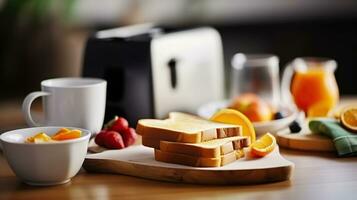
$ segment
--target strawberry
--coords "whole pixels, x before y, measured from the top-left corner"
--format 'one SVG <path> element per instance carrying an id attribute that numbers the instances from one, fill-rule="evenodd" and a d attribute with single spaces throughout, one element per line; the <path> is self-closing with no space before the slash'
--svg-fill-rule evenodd
<path id="1" fill-rule="evenodd" d="M 104 145 L 106 148 L 113 149 L 121 149 L 125 147 L 122 136 L 117 132 L 115 131 L 107 131 L 104 135 Z"/>
<path id="2" fill-rule="evenodd" d="M 121 132 L 129 128 L 129 126 L 128 122 L 125 118 L 121 117 L 115 116 L 116 117 L 105 125 L 105 129 L 114 131 Z"/>
<path id="3" fill-rule="evenodd" d="M 96 135 L 95 139 L 95 143 L 100 146 L 104 146 L 105 135 L 107 131 L 106 130 L 102 130 Z"/>
<path id="4" fill-rule="evenodd" d="M 105 125 L 103 130 L 98 133 L 95 139 L 96 144 L 111 149 L 121 149 L 127 146 L 129 146 L 135 143 L 136 137 L 136 133 L 134 129 L 130 128 L 128 122 L 125 118 L 121 117 L 115 116 L 115 118 L 110 121 L 106 124 Z"/>
<path id="5" fill-rule="evenodd" d="M 122 136 L 125 146 L 126 147 L 127 147 L 135 143 L 137 137 L 137 133 L 136 133 L 135 129 L 131 128 L 128 128 L 124 130 L 125 131 L 120 132 Z"/>

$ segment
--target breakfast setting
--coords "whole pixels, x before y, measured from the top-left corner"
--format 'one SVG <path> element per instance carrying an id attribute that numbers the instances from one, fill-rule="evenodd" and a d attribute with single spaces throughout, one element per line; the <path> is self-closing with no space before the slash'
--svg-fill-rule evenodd
<path id="1" fill-rule="evenodd" d="M 40 14 L 24 24 L 29 27 L 43 26 L 54 39 L 44 40 L 48 37 L 32 31 L 29 36 L 45 41 L 31 41 L 22 45 L 17 42 L 15 47 L 24 50 L 15 63 L 15 56 L 0 49 L 0 66 L 3 97 L 0 101 L 0 199 L 169 199 L 234 199 L 238 198 L 261 199 L 352 199 L 357 183 L 357 94 L 351 69 L 347 66 L 353 55 L 335 50 L 312 47 L 306 44 L 317 38 L 308 20 L 299 21 L 301 30 L 285 22 L 248 21 L 243 23 L 228 19 L 229 14 L 221 10 L 227 2 L 210 3 L 221 15 L 223 22 L 214 21 L 211 17 L 218 16 L 211 13 L 201 19 L 210 20 L 201 23 L 191 16 L 184 18 L 193 21 L 189 23 L 180 18 L 160 20 L 165 14 L 150 18 L 149 8 L 162 10 L 164 5 L 137 2 L 139 6 L 134 8 L 122 2 L 105 1 L 100 9 L 108 11 L 107 18 L 92 14 L 93 19 L 82 13 L 101 7 L 94 1 L 86 5 L 80 0 L 58 3 L 64 7 L 56 15 L 69 16 L 69 8 L 77 16 L 76 20 L 70 19 L 66 22 L 50 20 L 53 25 L 43 23 L 40 13 L 47 17 L 55 11 L 48 8 L 53 2 L 46 4 L 36 0 L 30 0 L 27 7 L 20 2 L 4 1 L 0 6 L 0 24 L 6 19 L 12 19 L 10 10 L 16 7 Z M 120 5 L 134 11 L 116 18 L 109 18 Z M 98 20 L 95 28 L 85 28 L 94 18 Z M 351 42 L 345 52 L 354 51 L 357 43 Z M 27 31 L 14 28 L 17 38 Z M 301 8 L 316 9 L 313 5 L 301 3 Z M 282 45 L 283 41 L 295 39 L 300 41 Z M 275 30 L 288 30 L 275 36 Z M 34 46 L 33 53 L 24 46 Z M 57 63 L 53 67 L 45 68 L 49 63 Z M 10 65 L 21 66 L 12 71 Z M 109 21 L 120 19 L 118 25 Z M 147 23 L 145 19 L 150 19 L 156 23 Z M 20 20 L 13 20 L 16 28 Z M 338 48 L 337 44 L 333 39 L 332 46 Z M 196 7 L 209 5 L 197 3 Z M 285 51 L 290 46 L 297 49 Z M 11 46 L 11 39 L 4 48 Z M 16 15 L 27 15 L 22 11 Z M 54 67 L 71 65 L 76 67 Z M 268 29 L 266 33 L 259 28 Z M 331 39 L 336 35 L 329 33 Z M 44 55 L 38 57 L 37 51 Z"/>

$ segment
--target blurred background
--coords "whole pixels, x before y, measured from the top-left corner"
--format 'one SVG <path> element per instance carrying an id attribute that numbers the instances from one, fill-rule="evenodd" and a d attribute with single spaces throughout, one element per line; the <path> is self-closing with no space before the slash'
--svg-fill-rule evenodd
<path id="1" fill-rule="evenodd" d="M 56 77 L 71 76 L 81 76 L 83 52 L 86 41 L 90 34 L 97 30 L 134 24 L 152 22 L 159 25 L 170 26 L 179 28 L 197 26 L 213 26 L 220 32 L 223 41 L 224 57 L 226 73 L 229 73 L 231 57 L 237 52 L 250 53 L 267 53 L 276 54 L 280 59 L 280 73 L 288 62 L 297 57 L 306 56 L 329 57 L 335 59 L 338 63 L 336 75 L 341 95 L 357 95 L 356 79 L 357 55 L 357 1 L 343 0 L 219 0 L 99 0 L 0 0 L 0 110 L 0 119 L 8 118 L 4 111 L 12 107 L 8 105 L 19 103 L 31 91 L 40 90 L 40 80 Z"/>

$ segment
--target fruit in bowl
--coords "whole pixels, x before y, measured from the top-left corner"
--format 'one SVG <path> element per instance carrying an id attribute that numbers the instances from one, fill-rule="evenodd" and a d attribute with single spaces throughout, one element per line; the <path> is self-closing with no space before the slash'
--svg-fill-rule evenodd
<path id="1" fill-rule="evenodd" d="M 271 108 L 268 103 L 267 103 L 262 99 L 256 95 L 251 93 L 245 93 L 234 98 L 230 105 L 229 104 L 228 108 L 237 110 L 239 111 L 249 118 L 252 122 L 260 122 L 269 121 L 273 119 L 273 112 Z"/>
<path id="2" fill-rule="evenodd" d="M 75 139 L 80 137 L 82 133 L 82 131 L 75 129 L 71 130 L 66 128 L 61 128 L 51 137 L 46 134 L 47 133 L 41 132 L 36 134 L 36 135 L 28 137 L 25 141 L 25 143 L 40 143 L 53 142 L 66 140 Z"/>
<path id="3" fill-rule="evenodd" d="M 274 109 L 274 113 L 271 120 L 269 121 L 252 122 L 255 132 L 256 136 L 261 136 L 267 132 L 274 134 L 279 130 L 286 128 L 300 115 L 297 111 L 285 106 L 280 106 Z M 223 100 L 219 101 L 210 102 L 199 107 L 197 111 L 198 116 L 207 119 L 211 119 L 213 115 L 214 115 L 222 110 L 227 109 L 232 101 L 227 100 Z M 299 125 L 295 125 L 294 132 L 299 132 L 301 128 Z M 235 124 L 236 123 L 240 123 L 239 120 L 237 122 L 234 118 L 228 117 L 233 121 L 227 123 Z M 231 111 L 229 111 L 227 116 L 230 116 Z M 235 111 L 235 109 L 230 109 Z"/>
<path id="4" fill-rule="evenodd" d="M 1 142 L 4 154 L 10 166 L 16 175 L 24 182 L 31 185 L 53 185 L 67 183 L 80 169 L 86 156 L 89 140 L 91 135 L 90 131 L 77 128 L 68 128 L 72 130 L 79 130 L 81 133 L 80 137 L 71 139 L 54 141 L 50 142 L 50 138 L 54 137 L 56 133 L 60 132 L 61 127 L 35 127 L 15 130 L 4 133 L 0 136 L 0 142 Z M 32 142 L 32 136 L 34 142 Z"/>

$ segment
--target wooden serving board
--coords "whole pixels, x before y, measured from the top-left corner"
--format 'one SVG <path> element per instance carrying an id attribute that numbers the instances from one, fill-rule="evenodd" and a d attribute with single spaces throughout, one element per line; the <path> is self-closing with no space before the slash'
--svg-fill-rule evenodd
<path id="1" fill-rule="evenodd" d="M 299 133 L 291 134 L 288 128 L 277 132 L 276 136 L 278 144 L 282 147 L 292 149 L 299 150 L 312 151 L 316 151 L 331 152 L 336 151 L 334 146 L 332 140 L 326 136 L 317 134 L 313 134 L 309 129 L 307 123 L 305 123 L 302 128 L 302 129 Z"/>
<path id="2" fill-rule="evenodd" d="M 114 173 L 127 175 L 156 180 L 173 182 L 203 184 L 253 184 L 275 182 L 288 180 L 291 176 L 294 167 L 293 163 L 283 158 L 279 153 L 278 147 L 271 153 L 265 157 L 260 159 L 244 158 L 222 167 L 206 168 L 191 167 L 187 166 L 161 162 L 154 160 L 154 149 L 140 145 L 136 145 L 122 150 L 109 150 L 93 154 L 88 154 L 84 162 L 83 166 L 88 172 L 107 173 Z"/>
<path id="3" fill-rule="evenodd" d="M 276 136 L 278 144 L 282 147 L 298 150 L 311 151 L 331 152 L 335 152 L 336 150 L 333 143 L 331 139 L 326 136 L 312 133 L 311 132 L 308 127 L 308 122 L 306 121 L 302 128 L 300 132 L 296 134 L 290 134 L 289 130 L 285 129 L 277 132 Z M 339 116 L 340 111 L 346 106 L 357 103 L 356 98 L 352 97 L 344 96 L 341 100 L 337 106 L 330 112 L 330 117 L 335 117 Z"/>

